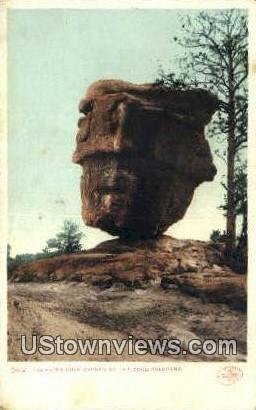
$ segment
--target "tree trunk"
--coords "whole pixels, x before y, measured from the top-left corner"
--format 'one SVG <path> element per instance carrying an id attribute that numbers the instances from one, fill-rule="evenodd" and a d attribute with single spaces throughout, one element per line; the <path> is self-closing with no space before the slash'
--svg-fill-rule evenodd
<path id="1" fill-rule="evenodd" d="M 230 61 L 229 70 L 229 99 L 228 122 L 228 131 L 227 164 L 227 208 L 226 231 L 227 236 L 226 241 L 225 254 L 228 260 L 231 260 L 233 253 L 235 249 L 236 241 L 236 223 L 235 200 L 235 186 L 234 182 L 235 172 L 235 115 L 234 92 L 234 82 L 233 69 L 232 58 L 230 54 L 229 63 Z"/>
<path id="2" fill-rule="evenodd" d="M 227 235 L 225 252 L 227 259 L 231 259 L 235 249 L 236 235 L 236 216 L 235 212 L 234 193 L 235 188 L 234 183 L 234 154 L 231 147 L 228 147 L 228 167 L 227 186 L 228 190 L 227 191 L 227 207 L 226 230 L 226 235 Z"/>

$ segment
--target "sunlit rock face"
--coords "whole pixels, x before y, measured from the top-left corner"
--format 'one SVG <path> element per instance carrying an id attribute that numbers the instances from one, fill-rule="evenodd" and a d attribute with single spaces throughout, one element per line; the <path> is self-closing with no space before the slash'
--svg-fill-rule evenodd
<path id="1" fill-rule="evenodd" d="M 78 122 L 77 147 L 72 160 L 81 165 L 83 169 L 81 180 L 82 216 L 87 225 L 99 228 L 113 235 L 131 238 L 145 238 L 156 237 L 163 233 L 168 227 L 182 218 L 191 202 L 195 188 L 203 182 L 213 180 L 216 172 L 209 146 L 204 134 L 205 125 L 208 124 L 217 107 L 217 97 L 202 89 L 184 90 L 171 89 L 164 86 L 148 84 L 138 85 L 116 80 L 103 80 L 93 83 L 88 89 L 85 97 L 81 102 L 79 108 L 84 115 Z"/>

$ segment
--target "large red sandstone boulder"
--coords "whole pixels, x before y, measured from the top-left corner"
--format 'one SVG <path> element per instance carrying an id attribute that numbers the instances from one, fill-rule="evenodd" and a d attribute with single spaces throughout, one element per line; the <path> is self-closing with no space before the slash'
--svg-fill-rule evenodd
<path id="1" fill-rule="evenodd" d="M 91 85 L 80 105 L 80 110 L 85 116 L 78 121 L 77 147 L 72 160 L 84 168 L 81 180 L 82 216 L 87 225 L 99 228 L 111 234 L 123 237 L 140 238 L 147 238 L 159 236 L 171 225 L 183 217 L 192 199 L 195 188 L 204 181 L 211 181 L 216 173 L 209 146 L 204 135 L 204 127 L 210 120 L 217 107 L 217 98 L 207 91 L 202 89 L 180 90 L 150 84 L 138 85 L 115 80 L 102 80 Z"/>

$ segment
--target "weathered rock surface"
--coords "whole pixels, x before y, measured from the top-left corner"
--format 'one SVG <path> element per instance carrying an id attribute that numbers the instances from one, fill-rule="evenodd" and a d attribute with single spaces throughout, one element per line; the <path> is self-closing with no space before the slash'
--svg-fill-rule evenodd
<path id="1" fill-rule="evenodd" d="M 224 303 L 208 302 L 198 297 L 189 295 L 177 289 L 164 290 L 156 287 L 128 291 L 118 286 L 113 286 L 106 289 L 101 289 L 82 282 L 60 282 L 42 283 L 9 283 L 8 300 L 8 359 L 16 361 L 23 360 L 54 361 L 87 361 L 163 361 L 168 362 L 179 361 L 246 361 L 246 313 L 235 309 Z M 237 339 L 237 355 L 199 354 L 174 355 L 162 354 L 129 355 L 126 348 L 122 355 L 112 354 L 99 355 L 97 349 L 94 355 L 82 355 L 78 352 L 71 356 L 67 354 L 59 355 L 53 353 L 50 357 L 37 352 L 31 356 L 23 354 L 20 347 L 21 335 L 25 335 L 29 346 L 32 335 L 50 335 L 55 338 L 59 335 L 65 339 L 117 339 L 120 344 L 123 339 L 127 339 L 128 335 L 132 335 L 134 339 L 179 339 L 182 343 L 182 348 L 187 349 L 189 340 L 194 339 L 204 340 L 209 339 Z M 139 367 L 134 363 L 134 368 Z"/>
<path id="2" fill-rule="evenodd" d="M 78 121 L 79 130 L 77 134 L 77 147 L 72 160 L 83 167 L 83 174 L 81 180 L 82 214 L 85 223 L 121 237 L 140 238 L 147 238 L 159 236 L 171 225 L 183 217 L 192 199 L 195 188 L 204 181 L 211 181 L 217 171 L 213 163 L 209 145 L 204 136 L 204 128 L 217 108 L 217 98 L 210 93 L 201 89 L 183 91 L 150 84 L 138 85 L 115 80 L 103 80 L 95 83 L 89 88 L 84 99 L 80 102 L 80 111 L 86 115 Z"/>
<path id="3" fill-rule="evenodd" d="M 32 334 L 43 335 L 61 336 L 65 339 L 118 339 L 119 343 L 130 334 L 135 339 L 178 339 L 182 341 L 182 347 L 187 349 L 189 339 L 237 339 L 238 355 L 186 355 L 172 356 L 164 354 L 129 355 L 126 350 L 122 355 L 82 355 L 78 353 L 72 356 L 72 360 L 175 361 L 180 360 L 240 361 L 246 359 L 246 276 L 236 274 L 223 264 L 221 257 L 222 251 L 217 247 L 201 241 L 179 240 L 163 235 L 159 240 L 130 241 L 118 239 L 105 242 L 89 251 L 44 259 L 21 265 L 11 272 L 8 296 L 8 352 L 9 360 L 49 360 L 48 356 L 42 356 L 38 352 L 31 356 L 23 355 L 20 348 L 20 334 L 26 335 L 29 344 Z M 71 360 L 68 354 L 61 356 L 53 354 L 51 360 Z"/>
<path id="4" fill-rule="evenodd" d="M 228 304 L 235 309 L 244 311 L 246 307 L 246 279 L 244 275 L 235 274 L 229 268 L 222 264 L 221 251 L 214 246 L 200 241 L 178 240 L 165 235 L 157 240 L 137 241 L 112 240 L 102 243 L 93 249 L 85 252 L 48 258 L 21 265 L 12 271 L 10 281 L 15 283 L 26 282 L 47 282 L 68 281 L 83 282 L 96 288 L 103 289 L 119 286 L 125 289 L 143 289 L 155 287 L 161 289 L 177 290 L 201 298 L 210 302 L 216 302 Z"/>
<path id="5" fill-rule="evenodd" d="M 221 250 L 209 244 L 198 241 L 183 241 L 164 236 L 158 240 L 136 241 L 113 240 L 103 243 L 90 251 L 39 260 L 22 265 L 14 270 L 8 288 L 8 326 L 9 360 L 49 360 L 49 356 L 44 356 L 37 352 L 31 356 L 23 355 L 20 348 L 21 333 L 26 335 L 29 344 L 32 334 L 60 336 L 65 339 L 118 339 L 119 343 L 130 335 L 135 339 L 178 339 L 182 341 L 182 347 L 187 349 L 189 339 L 237 339 L 237 355 L 186 355 L 172 356 L 164 354 L 129 355 L 126 349 L 122 355 L 82 355 L 78 353 L 71 357 L 67 354 L 60 356 L 56 354 L 51 355 L 51 360 L 81 360 L 164 361 L 191 360 L 240 361 L 246 359 L 246 276 L 234 273 L 221 262 Z"/>

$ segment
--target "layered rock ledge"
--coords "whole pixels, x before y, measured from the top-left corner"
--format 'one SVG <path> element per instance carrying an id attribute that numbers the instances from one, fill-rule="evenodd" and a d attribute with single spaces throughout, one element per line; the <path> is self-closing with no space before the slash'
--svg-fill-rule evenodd
<path id="1" fill-rule="evenodd" d="M 13 270 L 8 289 L 8 360 L 49 360 L 48 356 L 42 356 L 38 352 L 31 356 L 22 354 L 20 347 L 20 334 L 26 335 L 28 342 L 33 334 L 42 335 L 61 336 L 65 339 L 117 339 L 120 343 L 130 335 L 135 339 L 179 339 L 182 343 L 182 348 L 187 349 L 189 340 L 198 339 L 203 342 L 207 339 L 237 339 L 237 355 L 222 354 L 174 356 L 163 354 L 129 355 L 127 351 L 120 355 L 82 355 L 78 353 L 72 356 L 72 360 L 107 361 L 189 361 L 246 361 L 246 276 L 236 274 L 223 264 L 221 258 L 221 249 L 204 242 L 196 241 L 182 241 L 165 236 L 157 240 L 131 242 L 118 239 L 103 243 L 95 248 L 84 252 L 44 259 L 22 265 Z M 70 355 L 61 356 L 53 354 L 50 361 L 71 360 Z"/>
<path id="2" fill-rule="evenodd" d="M 198 241 L 178 240 L 168 236 L 162 236 L 159 240 L 137 241 L 112 240 L 103 243 L 91 250 L 79 253 L 54 257 L 40 260 L 21 265 L 12 271 L 10 281 L 15 283 L 28 282 L 54 282 L 65 281 L 82 282 L 99 289 L 105 289 L 117 286 L 127 290 L 144 289 L 155 287 L 164 290 L 179 290 L 187 294 L 201 298 L 210 302 L 226 303 L 236 309 L 246 311 L 246 277 L 235 273 L 222 263 L 222 251 L 209 243 Z"/>

